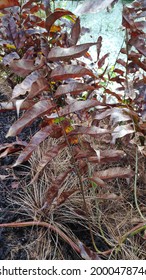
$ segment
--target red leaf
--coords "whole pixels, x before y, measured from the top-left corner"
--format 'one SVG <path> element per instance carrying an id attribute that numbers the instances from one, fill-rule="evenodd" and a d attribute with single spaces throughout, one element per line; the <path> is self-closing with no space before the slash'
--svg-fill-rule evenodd
<path id="1" fill-rule="evenodd" d="M 0 0 L 0 10 L 1 10 L 5 8 L 13 7 L 14 6 L 20 6 L 19 2 L 17 1 L 19 0 Z"/>
<path id="2" fill-rule="evenodd" d="M 57 199 L 55 203 L 55 206 L 57 206 L 61 205 L 73 194 L 78 191 L 80 190 L 75 188 L 73 189 L 72 189 L 68 191 L 63 191 L 59 197 Z"/>
<path id="3" fill-rule="evenodd" d="M 106 59 L 109 55 L 111 53 L 108 53 L 104 55 L 98 62 L 98 67 L 101 68 L 102 68 L 102 67 L 104 64 Z"/>
<path id="4" fill-rule="evenodd" d="M 80 254 L 83 259 L 88 260 L 101 260 L 101 259 L 98 254 L 87 247 L 80 241 L 78 241 L 78 245 L 80 249 Z"/>
<path id="5" fill-rule="evenodd" d="M 102 45 L 102 38 L 103 37 L 99 36 L 97 42 L 97 60 L 99 60 L 100 53 Z"/>
<path id="6" fill-rule="evenodd" d="M 68 48 L 56 47 L 52 48 L 50 52 L 49 51 L 48 59 L 51 61 L 61 61 L 59 60 L 67 61 L 71 59 L 80 57 L 82 56 L 88 51 L 89 47 L 90 47 L 96 44 L 97 43 L 85 43 L 87 44 L 83 44 L 74 46 Z"/>
<path id="7" fill-rule="evenodd" d="M 12 98 L 15 98 L 19 96 L 20 95 L 25 95 L 27 91 L 28 92 L 29 92 L 34 82 L 36 82 L 37 78 L 38 80 L 39 74 L 36 70 L 35 72 L 33 72 L 24 79 L 22 83 L 16 85 L 13 90 L 12 94 Z"/>
<path id="8" fill-rule="evenodd" d="M 93 178 L 97 179 L 96 178 L 96 176 L 103 180 L 107 180 L 117 178 L 130 178 L 134 176 L 134 171 L 129 167 L 125 168 L 121 167 L 116 167 L 112 168 L 108 168 L 108 169 L 96 172 L 93 174 Z"/>
<path id="9" fill-rule="evenodd" d="M 107 151 L 100 151 L 100 156 L 92 156 L 88 157 L 88 161 L 90 162 L 99 163 L 101 164 L 114 162 L 118 161 L 122 158 L 126 156 L 126 155 L 123 151 L 117 150 L 111 150 L 111 149 Z"/>
<path id="10" fill-rule="evenodd" d="M 94 137 L 98 135 L 100 135 L 109 134 L 110 132 L 110 130 L 108 129 L 100 128 L 95 126 L 87 127 L 83 126 L 79 126 L 71 132 L 70 133 L 69 135 L 75 135 L 82 134 L 89 135 Z"/>
<path id="11" fill-rule="evenodd" d="M 35 181 L 35 179 L 36 181 L 42 171 L 45 167 L 51 160 L 57 156 L 60 151 L 61 150 L 66 147 L 67 143 L 65 142 L 58 144 L 52 147 L 50 151 L 50 148 L 48 151 L 47 150 L 45 154 L 40 161 L 38 165 L 36 174 L 32 180 L 31 183 Z"/>
<path id="12" fill-rule="evenodd" d="M 86 68 L 81 66 L 71 65 L 65 65 L 63 66 L 59 66 L 57 67 L 53 70 L 52 71 L 50 76 L 52 80 L 65 80 L 69 78 L 84 77 L 82 76 L 88 75 L 94 77 L 95 77 L 95 76 L 92 71 Z"/>
<path id="13" fill-rule="evenodd" d="M 94 87 L 86 84 L 85 83 L 71 82 L 73 83 L 62 85 L 60 85 L 57 89 L 55 93 L 55 97 L 58 97 L 65 94 L 70 93 L 73 95 L 80 94 L 78 93 L 82 92 L 90 90 L 92 90 L 90 91 L 94 90 Z"/>
<path id="14" fill-rule="evenodd" d="M 121 66 L 126 67 L 126 62 L 125 61 L 121 59 L 117 59 L 116 63 L 117 61 L 117 63 L 123 65 Z"/>
<path id="15" fill-rule="evenodd" d="M 41 57 L 40 64 L 35 65 L 35 61 L 30 59 L 25 59 L 23 58 L 18 60 L 14 60 L 9 64 L 10 68 L 13 72 L 21 77 L 25 77 L 26 76 L 32 72 L 38 69 L 42 66 L 44 65 L 44 59 L 42 58 Z"/>
<path id="16" fill-rule="evenodd" d="M 54 130 L 54 126 L 48 126 L 44 127 L 40 130 L 32 137 L 30 141 L 27 145 L 23 150 L 19 156 L 17 160 L 13 166 L 13 167 L 21 164 L 22 162 L 27 161 L 30 157 L 33 151 L 37 148 L 39 144 L 47 138 L 52 132 Z"/>
<path id="17" fill-rule="evenodd" d="M 48 88 L 48 84 L 47 80 L 43 77 L 38 78 L 35 82 L 34 81 L 31 87 L 30 91 L 27 97 L 27 99 L 31 99 L 37 96 L 44 91 L 46 91 Z"/>
<path id="18" fill-rule="evenodd" d="M 112 143 L 114 144 L 117 138 L 121 138 L 128 134 L 134 133 L 134 129 L 132 128 L 130 124 L 125 124 L 127 125 L 119 125 L 113 130 L 112 135 Z"/>
<path id="19" fill-rule="evenodd" d="M 51 206 L 55 207 L 53 206 L 59 205 L 58 196 L 58 192 L 59 190 L 62 186 L 69 172 L 70 174 L 71 170 L 70 167 L 68 170 L 62 173 L 57 177 L 53 179 L 51 185 L 48 189 L 45 195 L 45 199 L 44 204 L 45 208 L 50 208 Z"/>
<path id="20" fill-rule="evenodd" d="M 99 105 L 100 102 L 99 102 L 95 100 L 88 100 L 84 101 L 75 101 L 61 109 L 60 108 L 59 114 L 60 116 L 64 116 L 69 114 L 72 113 L 82 110 L 88 109 L 89 108 L 94 107 L 98 105 Z"/>
<path id="21" fill-rule="evenodd" d="M 10 128 L 8 132 L 6 137 L 15 136 L 21 132 L 24 127 L 29 125 L 38 117 L 42 116 L 43 114 L 48 112 L 52 110 L 55 106 L 54 106 L 48 101 L 46 100 L 42 100 L 38 102 L 26 111 L 21 118 L 16 121 Z"/>
<path id="22" fill-rule="evenodd" d="M 79 39 L 80 34 L 81 30 L 80 22 L 80 18 L 78 17 L 76 20 L 76 21 L 71 30 L 71 43 L 72 45 L 76 45 Z"/>
<path id="23" fill-rule="evenodd" d="M 73 13 L 69 11 L 62 9 L 58 10 L 57 10 L 53 13 L 52 13 L 47 17 L 46 22 L 46 28 L 49 33 L 51 27 L 57 19 L 61 18 L 62 16 L 69 15 L 73 15 Z"/>

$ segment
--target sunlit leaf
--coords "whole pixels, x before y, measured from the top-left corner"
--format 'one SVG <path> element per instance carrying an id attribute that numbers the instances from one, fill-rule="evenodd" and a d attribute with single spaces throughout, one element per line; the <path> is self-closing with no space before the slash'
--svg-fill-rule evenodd
<path id="1" fill-rule="evenodd" d="M 55 97 L 58 97 L 62 95 L 70 93 L 74 95 L 78 94 L 82 92 L 90 90 L 94 90 L 94 87 L 84 83 L 74 82 L 71 83 L 63 85 L 60 85 L 57 89 L 55 93 Z"/>
<path id="2" fill-rule="evenodd" d="M 124 137 L 125 135 L 134 133 L 134 129 L 133 128 L 130 124 L 125 124 L 127 125 L 119 125 L 113 130 L 112 135 L 112 143 L 115 143 L 116 139 Z"/>
<path id="3" fill-rule="evenodd" d="M 47 17 L 46 22 L 46 27 L 47 31 L 50 31 L 51 26 L 53 25 L 55 21 L 63 16 L 68 15 L 73 15 L 73 13 L 69 11 L 62 9 L 58 10 L 60 9 L 57 10 L 53 13 L 52 13 Z"/>
<path id="4" fill-rule="evenodd" d="M 19 96 L 20 95 L 24 95 L 27 93 L 25 92 L 30 92 L 32 86 L 35 81 L 36 83 L 36 81 L 39 77 L 39 75 L 37 71 L 35 72 L 33 72 L 24 79 L 22 83 L 16 85 L 13 90 L 12 94 L 12 98 L 15 98 Z"/>
<path id="5" fill-rule="evenodd" d="M 70 65 L 65 65 L 63 66 L 58 66 L 53 70 L 52 71 L 50 76 L 52 80 L 65 80 L 69 78 L 84 77 L 82 76 L 88 75 L 92 77 L 96 77 L 95 76 L 92 71 L 82 66 Z"/>
<path id="6" fill-rule="evenodd" d="M 91 46 L 95 45 L 97 43 L 87 43 L 85 44 L 77 45 L 67 48 L 57 47 L 53 47 L 49 53 L 48 58 L 51 61 L 61 61 L 59 60 L 67 61 L 71 59 L 80 57 L 84 55 L 88 50 Z"/>

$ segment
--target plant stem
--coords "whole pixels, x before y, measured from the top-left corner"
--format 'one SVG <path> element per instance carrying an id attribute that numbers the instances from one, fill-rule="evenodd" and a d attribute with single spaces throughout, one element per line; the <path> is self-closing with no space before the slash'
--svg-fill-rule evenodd
<path id="1" fill-rule="evenodd" d="M 139 207 L 137 197 L 137 184 L 138 170 L 138 149 L 136 146 L 135 164 L 135 173 L 134 188 L 134 199 L 136 207 L 137 210 L 140 216 L 143 220 L 146 220 L 146 219 L 143 215 Z"/>
<path id="2" fill-rule="evenodd" d="M 63 239 L 78 253 L 80 253 L 80 249 L 66 234 L 57 227 L 54 226 L 46 222 L 36 221 L 30 221 L 26 222 L 16 222 L 0 224 L 0 228 L 5 227 L 11 227 L 15 228 L 13 227 L 23 227 L 38 226 L 45 227 L 59 234 L 62 238 Z"/>

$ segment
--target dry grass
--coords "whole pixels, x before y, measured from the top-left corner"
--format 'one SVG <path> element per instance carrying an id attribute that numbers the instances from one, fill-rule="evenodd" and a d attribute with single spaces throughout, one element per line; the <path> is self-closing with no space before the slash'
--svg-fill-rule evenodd
<path id="1" fill-rule="evenodd" d="M 89 183 L 86 179 L 84 182 L 85 196 L 90 222 L 96 242 L 96 237 L 100 238 L 103 244 L 112 251 L 105 258 L 112 259 L 145 259 L 145 240 L 142 234 L 140 233 L 128 238 L 121 244 L 122 237 L 136 225 L 142 221 L 136 209 L 134 199 L 134 177 L 129 182 L 124 179 L 118 179 L 108 182 L 108 189 L 103 189 L 99 187 L 95 187 L 89 188 Z M 70 156 L 68 148 L 64 148 L 55 159 L 52 160 L 45 168 L 37 181 L 22 188 L 13 199 L 13 203 L 17 206 L 18 212 L 21 213 L 24 220 L 45 221 L 50 223 L 61 229 L 75 242 L 79 239 L 85 241 L 82 235 L 83 228 L 88 230 L 88 224 L 88 220 L 84 211 L 84 207 L 82 195 L 79 189 L 78 178 L 74 172 L 70 172 L 67 176 L 59 192 L 72 189 L 78 187 L 78 191 L 73 194 L 62 204 L 58 206 L 53 202 L 53 206 L 49 208 L 44 207 L 45 196 L 51 185 L 52 179 L 56 177 L 70 167 Z M 58 234 L 53 234 L 50 230 L 36 229 L 33 241 L 28 242 L 27 251 L 30 259 L 60 259 L 69 258 L 69 254 L 64 251 L 65 245 Z M 38 164 L 41 159 L 47 150 L 51 149 L 53 145 L 58 142 L 48 137 L 33 154 L 30 161 L 31 166 L 30 170 L 32 179 L 35 176 Z M 141 156 L 138 162 L 139 168 L 139 175 L 137 183 L 138 188 L 137 192 L 139 207 L 144 210 L 144 198 L 143 194 L 145 193 L 144 187 L 145 183 L 144 178 L 144 168 L 145 164 L 144 160 Z M 124 150 L 128 154 L 125 160 L 110 166 L 128 166 L 130 163 L 135 171 L 135 161 L 133 148 Z M 106 169 L 106 165 L 100 166 L 95 164 L 90 166 L 90 171 L 101 169 Z M 73 229 L 73 225 L 80 230 L 80 236 L 76 236 L 76 231 Z M 92 245 L 90 239 L 89 230 L 86 243 Z M 112 193 L 117 196 L 110 198 L 108 195 Z M 102 195 L 106 195 L 104 199 L 98 198 Z M 104 251 L 101 247 L 97 249 Z M 32 257 L 32 250 L 34 255 Z"/>

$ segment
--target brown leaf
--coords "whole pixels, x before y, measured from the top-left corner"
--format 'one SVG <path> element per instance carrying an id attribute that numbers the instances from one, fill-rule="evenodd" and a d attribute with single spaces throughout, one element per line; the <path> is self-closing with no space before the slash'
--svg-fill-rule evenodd
<path id="1" fill-rule="evenodd" d="M 50 208 L 52 205 L 53 203 L 53 206 L 56 206 L 56 202 L 57 200 L 58 198 L 58 194 L 59 188 L 60 190 L 62 186 L 69 172 L 70 173 L 71 171 L 70 167 L 68 170 L 62 173 L 57 177 L 52 179 L 51 185 L 46 192 L 44 196 L 44 203 L 45 207 Z M 56 201 L 54 201 L 55 199 Z"/>
<path id="2" fill-rule="evenodd" d="M 99 171 L 94 173 L 92 177 L 96 179 L 96 176 L 103 180 L 106 180 L 118 178 L 130 178 L 134 176 L 134 171 L 129 167 L 125 168 L 121 167 L 115 167 L 113 168 L 109 168 L 105 170 Z"/>
<path id="3" fill-rule="evenodd" d="M 37 96 L 44 91 L 46 91 L 48 88 L 48 84 L 47 80 L 43 77 L 38 78 L 34 83 L 33 81 L 31 88 L 27 97 L 27 99 L 31 99 Z"/>
<path id="4" fill-rule="evenodd" d="M 43 57 L 42 57 L 39 64 L 35 65 L 35 61 L 32 59 L 26 59 L 24 58 L 11 61 L 9 66 L 10 68 L 13 72 L 21 77 L 24 77 L 28 75 L 32 72 L 38 69 L 42 66 L 44 65 L 44 61 Z"/>
<path id="5" fill-rule="evenodd" d="M 106 193 L 108 194 L 98 195 L 97 194 L 96 198 L 104 200 L 121 200 L 122 198 L 122 196 L 119 196 L 114 193 Z"/>
<path id="6" fill-rule="evenodd" d="M 70 196 L 76 192 L 80 190 L 76 188 L 73 189 L 68 191 L 63 191 L 60 196 L 56 199 L 55 206 L 57 206 L 61 205 L 68 199 L 69 199 Z"/>
<path id="7" fill-rule="evenodd" d="M 0 146 L 0 151 L 1 155 L 0 153 L 0 158 L 4 157 L 9 154 L 15 153 L 15 152 L 20 150 L 27 145 L 27 142 L 23 141 L 18 141 L 20 140 L 16 141 L 12 143 L 5 143 L 1 145 Z"/>
<path id="8" fill-rule="evenodd" d="M 27 145 L 23 150 L 19 156 L 17 160 L 13 166 L 14 167 L 21 164 L 22 162 L 27 161 L 30 157 L 33 151 L 37 148 L 39 144 L 43 141 L 51 134 L 54 129 L 54 128 L 53 124 L 52 126 L 46 126 L 44 127 L 40 130 L 32 137 L 30 141 Z"/>
<path id="9" fill-rule="evenodd" d="M 0 0 L 0 10 L 11 7 L 16 6 L 20 6 L 19 2 L 16 0 Z"/>
<path id="10" fill-rule="evenodd" d="M 96 178 L 90 177 L 91 178 L 86 178 L 89 180 L 97 184 L 97 186 L 104 187 L 108 186 L 107 185 L 104 181 L 96 176 Z"/>
<path id="11" fill-rule="evenodd" d="M 73 26 L 72 25 L 71 34 L 71 43 L 72 45 L 76 45 L 79 39 L 80 34 L 81 30 L 80 22 L 80 18 L 78 17 L 75 22 Z"/>
<path id="12" fill-rule="evenodd" d="M 16 52 L 12 52 L 4 56 L 3 60 L 3 64 L 6 66 L 8 66 L 12 63 L 10 62 L 14 62 L 12 61 L 16 59 L 18 60 L 20 58 L 18 54 Z"/>
<path id="13" fill-rule="evenodd" d="M 46 28 L 49 33 L 51 27 L 57 19 L 61 18 L 62 16 L 69 15 L 73 15 L 73 13 L 67 10 L 62 9 L 58 9 L 53 13 L 52 13 L 47 17 L 46 22 Z"/>
<path id="14" fill-rule="evenodd" d="M 57 89 L 55 93 L 55 97 L 58 97 L 65 94 L 69 93 L 73 95 L 80 94 L 78 93 L 90 90 L 94 90 L 94 87 L 86 84 L 85 83 L 73 82 L 72 83 L 63 85 L 60 85 Z"/>
<path id="15" fill-rule="evenodd" d="M 43 114 L 48 112 L 52 110 L 55 106 L 54 106 L 49 102 L 51 101 L 46 100 L 42 100 L 38 102 L 26 111 L 21 118 L 16 121 L 10 128 L 6 136 L 6 137 L 15 136 L 21 132 L 23 128 L 29 125 L 38 117 L 42 116 Z"/>
<path id="16" fill-rule="evenodd" d="M 121 138 L 128 134 L 134 133 L 134 130 L 130 124 L 125 124 L 127 125 L 119 125 L 113 130 L 112 135 L 112 143 L 114 144 L 116 140 L 116 139 Z"/>
<path id="17" fill-rule="evenodd" d="M 99 102 L 95 100 L 86 100 L 84 101 L 75 101 L 70 104 L 65 106 L 64 108 L 60 109 L 59 114 L 60 116 L 64 116 L 69 114 L 72 113 L 82 110 L 88 109 L 92 107 L 96 107 L 94 106 L 99 105 Z"/>
<path id="18" fill-rule="evenodd" d="M 36 82 L 39 77 L 39 73 L 36 71 L 34 72 L 33 72 L 24 79 L 22 83 L 16 85 L 13 90 L 12 94 L 12 98 L 15 98 L 19 96 L 20 95 L 24 95 L 27 93 L 25 92 L 30 92 L 32 86 L 34 82 Z"/>
<path id="19" fill-rule="evenodd" d="M 97 60 L 99 60 L 100 53 L 102 45 L 102 36 L 99 36 L 97 42 Z"/>
<path id="20" fill-rule="evenodd" d="M 95 126 L 87 127 L 83 126 L 79 126 L 71 132 L 70 133 L 69 135 L 75 135 L 82 134 L 89 135 L 94 137 L 98 135 L 102 135 L 111 133 L 110 132 L 109 129 L 100 128 Z"/>
<path id="21" fill-rule="evenodd" d="M 77 58 L 82 56 L 87 52 L 90 47 L 96 44 L 97 43 L 87 43 L 85 44 L 77 45 L 66 48 L 58 47 L 53 47 L 49 53 L 48 58 L 51 61 L 61 61 L 59 60 L 65 61 L 69 61 L 71 59 Z"/>
<path id="22" fill-rule="evenodd" d="M 95 76 L 92 71 L 82 66 L 70 65 L 66 65 L 62 66 L 59 66 L 57 67 L 53 70 L 52 71 L 50 77 L 53 80 L 65 80 L 69 78 L 84 77 L 82 76 L 88 75 L 92 77 L 96 77 Z"/>
<path id="23" fill-rule="evenodd" d="M 108 57 L 110 53 L 108 53 L 104 55 L 98 62 L 98 68 L 102 68 L 102 67 L 105 63 L 106 58 Z"/>
<path id="24" fill-rule="evenodd" d="M 37 181 L 37 179 L 42 171 L 45 167 L 51 160 L 57 156 L 60 151 L 61 150 L 66 147 L 67 143 L 66 145 L 66 142 L 65 142 L 58 144 L 54 146 L 53 146 L 51 150 L 49 148 L 48 152 L 47 150 L 45 154 L 40 161 L 38 165 L 36 174 L 32 180 L 33 183 L 36 179 Z"/>
<path id="25" fill-rule="evenodd" d="M 80 249 L 80 254 L 83 259 L 88 260 L 101 260 L 101 259 L 98 254 L 87 247 L 80 241 L 78 241 L 78 245 Z"/>

